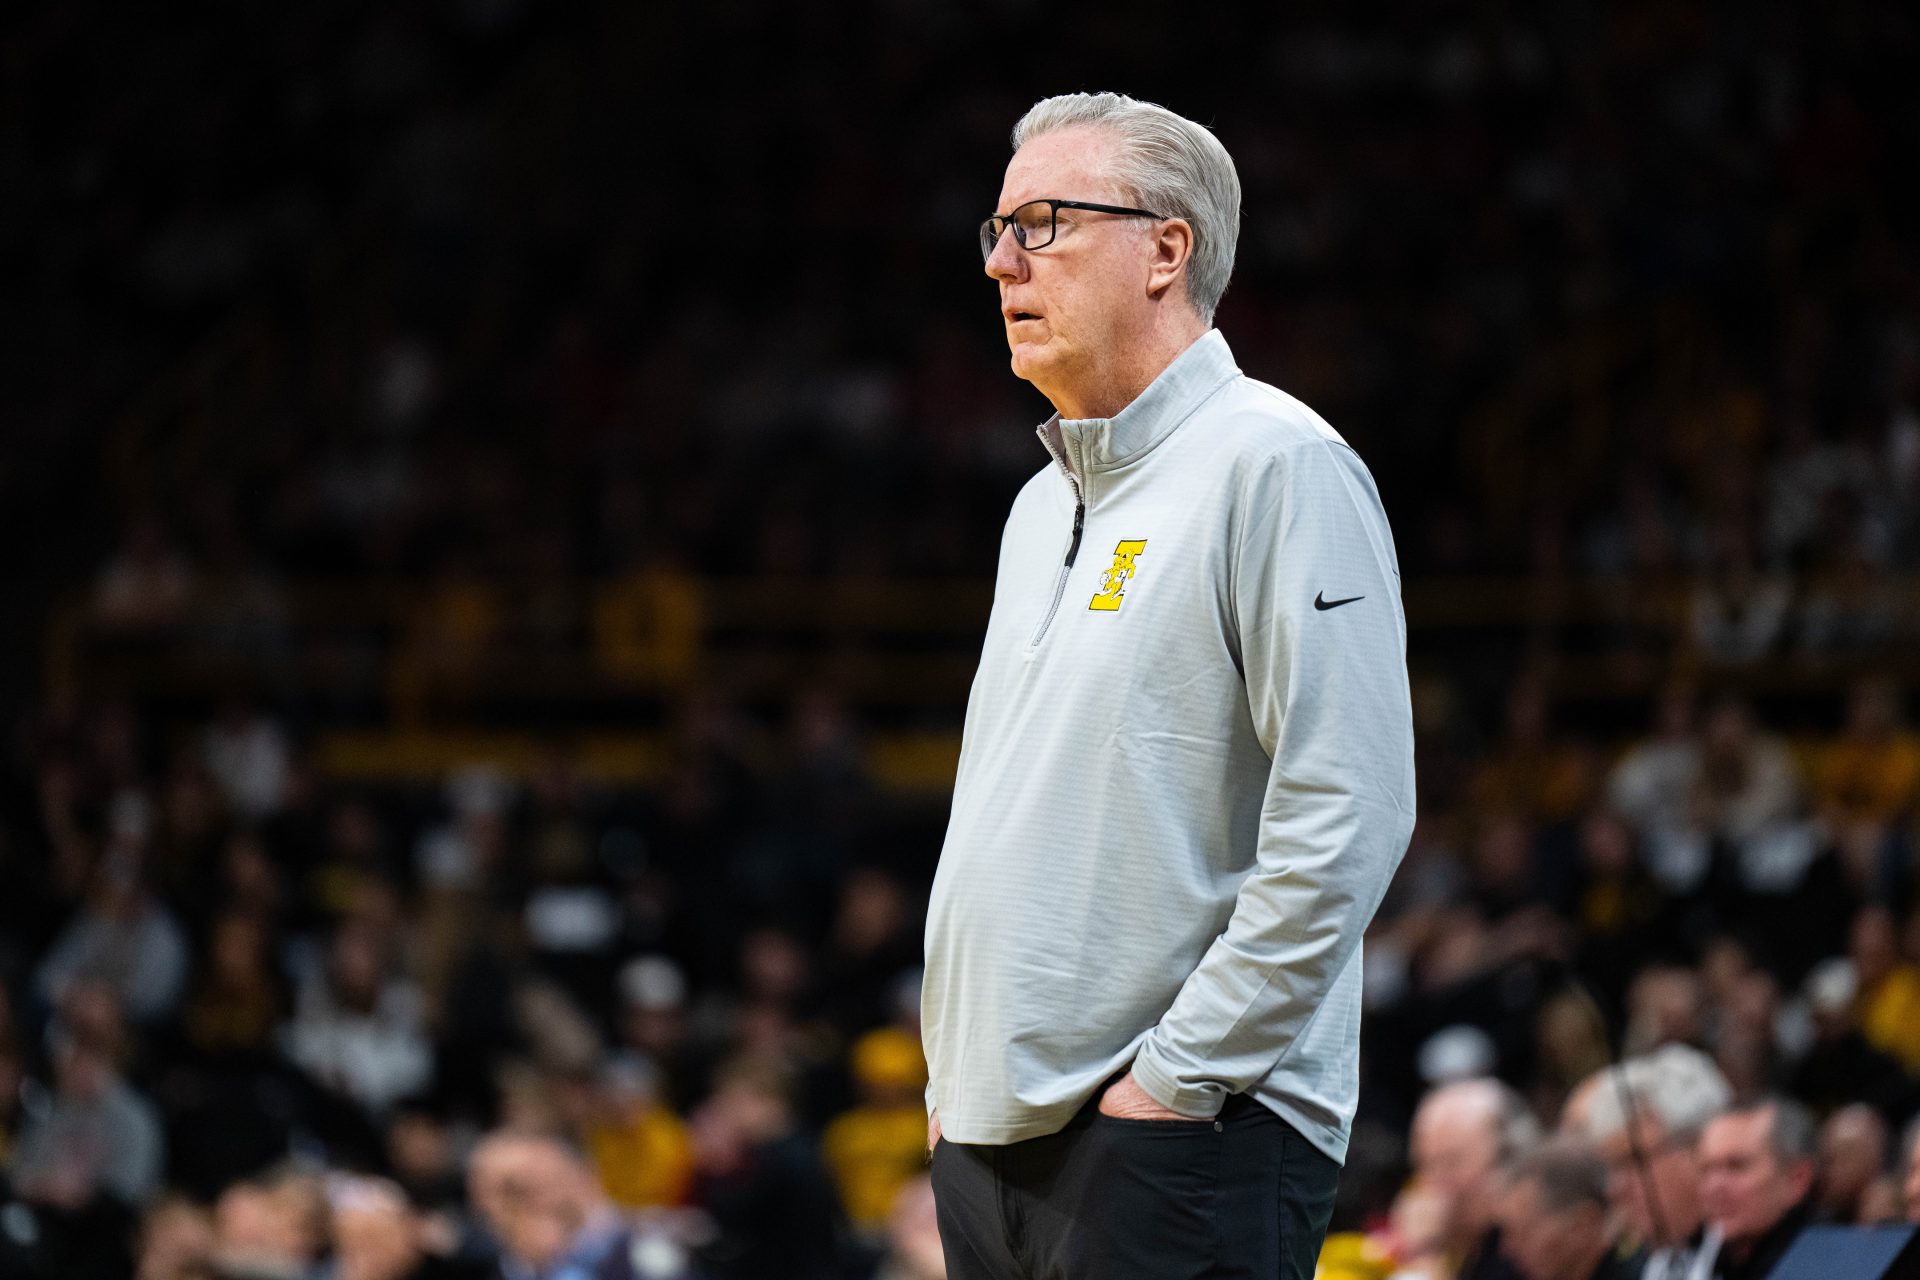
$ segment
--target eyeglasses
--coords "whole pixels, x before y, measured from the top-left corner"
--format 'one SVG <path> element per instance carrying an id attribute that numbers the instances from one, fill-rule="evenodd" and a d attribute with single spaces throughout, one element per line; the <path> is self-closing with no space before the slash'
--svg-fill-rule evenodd
<path id="1" fill-rule="evenodd" d="M 1157 219 L 1163 216 L 1147 210 L 1072 200 L 1040 199 L 1025 203 L 1006 215 L 994 214 L 981 224 L 979 232 L 983 260 L 990 259 L 1003 233 L 1011 229 L 1017 245 L 1028 250 L 1039 249 L 1051 243 L 1057 234 L 1057 214 L 1060 208 Z"/>

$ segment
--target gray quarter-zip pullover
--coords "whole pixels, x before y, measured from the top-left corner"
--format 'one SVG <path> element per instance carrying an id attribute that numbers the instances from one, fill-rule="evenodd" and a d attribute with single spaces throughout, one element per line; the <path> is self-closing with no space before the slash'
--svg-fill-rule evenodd
<path id="1" fill-rule="evenodd" d="M 1049 420 L 1039 431 L 1054 461 L 1021 489 L 1004 530 L 989 628 L 968 704 L 950 822 L 931 896 L 922 1020 L 930 1071 L 929 1100 L 949 1141 L 1000 1145 L 1057 1131 L 1105 1079 L 1128 1065 L 1147 1094 L 1184 1115 L 1212 1116 L 1229 1093 L 1249 1092 L 1336 1159 L 1343 1159 L 1357 1094 L 1362 937 L 1412 833 L 1415 802 L 1405 629 L 1394 543 L 1369 471 L 1340 436 L 1303 404 L 1240 373 L 1222 335 L 1210 330 L 1112 420 Z"/>

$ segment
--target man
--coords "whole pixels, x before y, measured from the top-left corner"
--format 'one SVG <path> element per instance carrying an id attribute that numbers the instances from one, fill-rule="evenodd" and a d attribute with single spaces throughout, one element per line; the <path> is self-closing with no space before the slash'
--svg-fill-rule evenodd
<path id="1" fill-rule="evenodd" d="M 1407 844 L 1414 816 L 1411 720 L 1396 553 L 1373 481 L 1356 454 L 1304 404 L 1242 375 L 1211 319 L 1232 268 L 1240 189 L 1231 159 L 1210 132 L 1161 108 L 1110 93 L 1045 99 L 1020 121 L 996 212 L 981 228 L 986 273 L 997 283 L 1013 371 L 1047 395 L 1058 412 L 1038 429 L 1051 461 L 1018 495 L 1002 540 L 993 610 L 967 713 L 951 819 L 930 902 L 923 1006 L 934 1186 L 954 1280 L 1011 1276 L 1309 1275 L 1329 1214 L 1356 1100 L 1362 935 Z"/>
<path id="2" fill-rule="evenodd" d="M 1708 1124 L 1700 1136 L 1698 1158 L 1702 1173 L 1700 1198 L 1707 1219 L 1724 1238 L 1714 1273 L 1718 1280 L 1762 1280 L 1812 1217 L 1811 1191 L 1815 1173 L 1818 1128 L 1811 1114 L 1796 1102 L 1776 1098 L 1734 1108 Z"/>
<path id="3" fill-rule="evenodd" d="M 1525 1280 L 1626 1280 L 1634 1266 L 1619 1256 L 1609 1204 L 1606 1166 L 1589 1148 L 1562 1138 L 1520 1159 L 1511 1171 L 1501 1209 L 1502 1250 Z"/>
<path id="4" fill-rule="evenodd" d="M 685 1258 L 666 1242 L 636 1237 L 607 1199 L 582 1155 L 554 1138 L 498 1130 L 477 1144 L 469 1160 L 469 1198 L 479 1218 L 499 1245 L 498 1274 L 506 1280 L 631 1280 L 638 1274 L 635 1258 L 655 1242 L 665 1250 L 658 1273 L 677 1276 L 684 1274 Z"/>
<path id="5" fill-rule="evenodd" d="M 1411 1160 L 1420 1184 L 1444 1196 L 1445 1250 L 1457 1263 L 1451 1272 L 1461 1280 L 1494 1280 L 1514 1274 L 1502 1257 L 1500 1214 L 1505 1169 L 1529 1151 L 1538 1140 L 1538 1125 L 1517 1093 L 1497 1080 L 1480 1078 L 1444 1085 L 1427 1094 L 1417 1109 L 1411 1131 Z"/>
<path id="6" fill-rule="evenodd" d="M 1700 1169 L 1693 1146 L 1701 1131 L 1731 1103 L 1731 1092 L 1721 1072 L 1708 1056 L 1687 1046 L 1667 1045 L 1608 1070 L 1592 1093 L 1587 1113 L 1589 1135 L 1609 1170 L 1609 1193 L 1616 1210 L 1634 1238 L 1650 1251 L 1639 1280 L 1706 1280 L 1721 1244 L 1720 1230 L 1706 1222 L 1700 1199 Z"/>
<path id="7" fill-rule="evenodd" d="M 1817 1203 L 1821 1216 L 1830 1222 L 1847 1223 L 1861 1222 L 1862 1205 L 1874 1183 L 1885 1173 L 1889 1135 L 1885 1120 L 1875 1108 L 1863 1103 L 1852 1103 L 1834 1112 L 1820 1129 Z"/>

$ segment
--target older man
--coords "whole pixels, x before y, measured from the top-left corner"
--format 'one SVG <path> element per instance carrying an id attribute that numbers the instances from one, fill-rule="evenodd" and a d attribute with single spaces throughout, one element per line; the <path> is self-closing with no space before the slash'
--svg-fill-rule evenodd
<path id="1" fill-rule="evenodd" d="M 553 1138 L 500 1130 L 481 1141 L 471 1154 L 468 1176 L 470 1199 L 480 1219 L 499 1246 L 498 1274 L 506 1280 L 636 1280 L 642 1244 L 609 1202 L 581 1153 Z M 685 1259 L 668 1246 L 655 1274 L 683 1276 Z"/>
<path id="2" fill-rule="evenodd" d="M 1703 1128 L 1731 1104 L 1731 1091 L 1718 1067 L 1702 1052 L 1682 1045 L 1668 1045 L 1608 1070 L 1592 1093 L 1587 1112 L 1588 1132 L 1610 1170 L 1610 1195 L 1623 1224 L 1650 1251 L 1639 1280 L 1706 1280 L 1723 1241 L 1718 1227 L 1708 1225 L 1700 1200 L 1701 1172 L 1694 1145 Z"/>
<path id="3" fill-rule="evenodd" d="M 1583 1144 L 1560 1139 L 1522 1158 L 1510 1169 L 1501 1210 L 1503 1250 L 1524 1280 L 1625 1280 L 1634 1272 L 1636 1261 L 1622 1258 L 1616 1250 L 1616 1230 L 1610 1208 L 1606 1165 Z"/>
<path id="4" fill-rule="evenodd" d="M 1697 1157 L 1702 1171 L 1701 1200 L 1705 1216 L 1724 1238 L 1714 1272 L 1717 1280 L 1762 1280 L 1812 1217 L 1811 1191 L 1815 1176 L 1818 1147 L 1818 1126 L 1808 1110 L 1792 1100 L 1773 1098 L 1732 1109 L 1710 1122 L 1700 1136 Z"/>
<path id="5" fill-rule="evenodd" d="M 1308 1276 L 1329 1214 L 1356 1100 L 1362 934 L 1409 839 L 1414 811 L 1411 722 L 1396 552 L 1370 472 L 1336 432 L 1299 401 L 1242 375 L 1211 320 L 1232 269 L 1240 191 L 1232 160 L 1209 131 L 1162 108 L 1110 93 L 1045 99 L 1020 121 L 996 212 L 980 229 L 986 272 L 996 283 L 1014 373 L 1036 385 L 1058 410 L 1038 431 L 1050 461 L 1017 496 L 1001 545 L 993 610 L 968 709 L 950 823 L 930 903 L 923 1010 L 939 1219 L 953 1277 Z"/>
<path id="6" fill-rule="evenodd" d="M 1477 1078 L 1444 1085 L 1427 1094 L 1416 1111 L 1411 1130 L 1411 1160 L 1420 1184 L 1445 1197 L 1445 1250 L 1455 1262 L 1451 1273 L 1459 1280 L 1504 1280 L 1513 1273 L 1501 1247 L 1500 1209 L 1507 1168 L 1530 1151 L 1539 1138 L 1538 1125 L 1517 1092 L 1495 1079 Z"/>

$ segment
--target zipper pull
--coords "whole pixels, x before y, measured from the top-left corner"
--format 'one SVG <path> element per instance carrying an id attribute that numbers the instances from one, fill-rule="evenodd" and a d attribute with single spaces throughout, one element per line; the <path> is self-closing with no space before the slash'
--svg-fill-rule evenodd
<path id="1" fill-rule="evenodd" d="M 1064 562 L 1064 567 L 1070 569 L 1074 565 L 1081 542 L 1084 520 L 1084 502 L 1077 500 L 1076 504 L 1071 543 Z"/>

